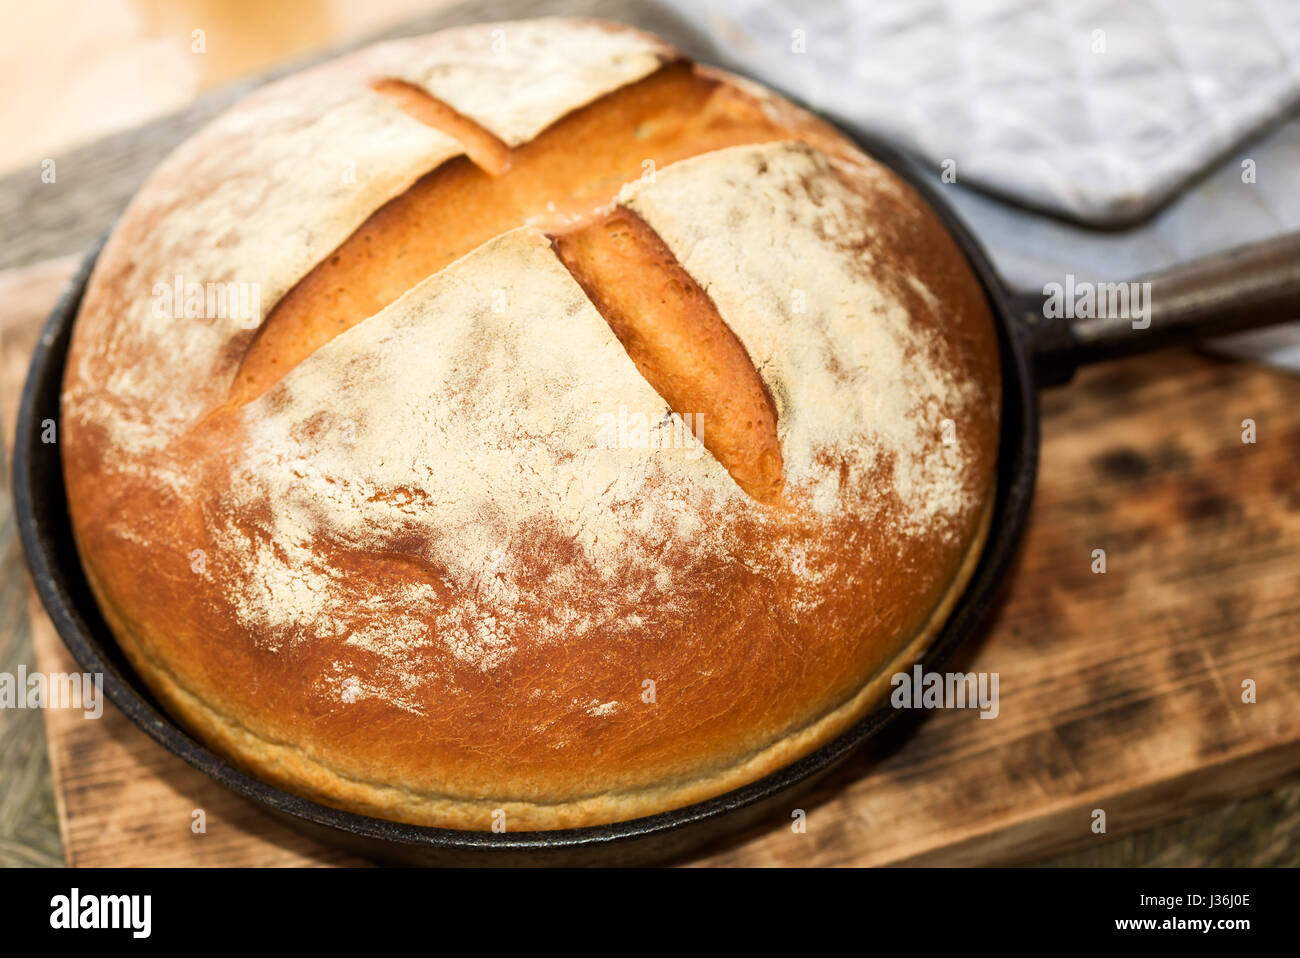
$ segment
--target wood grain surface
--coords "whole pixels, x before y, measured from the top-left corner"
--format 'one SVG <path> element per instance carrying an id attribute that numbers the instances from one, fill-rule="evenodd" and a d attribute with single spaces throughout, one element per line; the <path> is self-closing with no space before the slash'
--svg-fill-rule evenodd
<path id="1" fill-rule="evenodd" d="M 1000 715 L 987 721 L 970 711 L 939 712 L 896 727 L 803 799 L 807 831 L 795 831 L 786 813 L 696 859 L 701 864 L 827 864 L 1073 862 L 1300 862 L 1300 479 L 1300 378 L 1181 350 L 1087 371 L 1073 385 L 1045 396 L 1043 467 L 1030 529 L 1004 598 L 985 633 L 966 647 L 953 667 L 999 673 Z M 30 743 L 35 712 L 0 714 L 0 860 L 48 863 L 56 853 L 46 823 L 44 775 L 52 775 L 65 860 L 78 865 L 187 864 L 274 865 L 355 863 L 269 820 L 156 746 L 110 707 L 98 722 L 72 712 L 45 711 L 50 765 Z M 244 91 L 238 87 L 201 99 L 194 109 L 61 157 L 57 184 L 43 184 L 27 170 L 0 181 L 0 222 L 23 224 L 0 235 L 0 267 L 21 267 L 0 274 L 0 400 L 6 445 L 12 441 L 13 408 L 38 327 L 80 251 L 106 228 L 153 164 L 182 137 Z M 710 53 L 656 8 L 605 2 L 529 5 L 620 17 L 663 32 L 705 60 Z M 465 20 L 516 17 L 525 6 L 516 0 L 439 10 L 394 33 L 414 33 Z M 36 665 L 46 672 L 75 668 L 34 601 L 29 632 Z M 0 668 L 24 656 L 29 624 L 12 601 L 0 619 Z M 10 597 L 21 582 L 10 516 L 0 535 Z M 1091 831 L 1093 809 L 1107 812 L 1107 835 Z M 1242 419 L 1256 421 L 1257 443 L 1242 443 Z M 1092 572 L 1094 549 L 1106 550 L 1107 573 Z M 1241 683 L 1257 683 L 1257 702 L 1241 702 Z M 206 834 L 190 831 L 196 808 L 206 812 Z M 1200 817 L 1153 833 L 1152 826 L 1191 814 Z"/>

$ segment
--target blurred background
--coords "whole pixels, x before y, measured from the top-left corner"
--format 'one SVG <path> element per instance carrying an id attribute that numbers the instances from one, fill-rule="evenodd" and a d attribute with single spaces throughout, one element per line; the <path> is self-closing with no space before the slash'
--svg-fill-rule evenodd
<path id="1" fill-rule="evenodd" d="M 4 95 L 0 100 L 0 173 L 182 108 L 206 91 L 270 69 L 276 65 L 372 33 L 437 4 L 437 0 L 216 0 L 52 0 L 35 4 L 8 0 L 0 5 L 6 27 L 0 40 Z M 192 54 L 192 30 L 203 29 L 209 55 Z"/>
<path id="2" fill-rule="evenodd" d="M 408 33 L 460 22 L 568 12 L 622 19 L 660 32 L 692 55 L 760 78 L 852 128 L 887 138 L 947 191 L 1011 284 L 1031 290 L 1068 272 L 1084 279 L 1117 280 L 1300 228 L 1300 4 L 1290 0 L 874 0 L 704 0 L 452 3 L 432 0 L 0 0 L 0 223 L 0 348 L 6 391 L 16 392 L 37 326 L 79 257 L 162 154 L 261 77 L 375 36 Z M 1185 776 L 1131 785 L 1152 813 L 1132 815 L 1119 838 L 1063 843 L 1019 826 L 1009 848 L 953 860 L 1115 865 L 1300 865 L 1300 733 L 1275 721 L 1260 760 L 1215 755 L 1204 740 Z M 1131 504 L 1115 528 L 1129 529 L 1147 504 L 1169 494 L 1212 501 L 1211 476 L 1228 487 L 1247 471 L 1223 449 L 1176 449 L 1139 430 L 1167 422 L 1095 424 L 1137 403 L 1175 402 L 1178 386 L 1247 389 L 1199 354 L 1169 368 L 1138 364 L 1048 401 L 1046 432 L 1068 437 L 1044 458 L 1042 529 L 1057 511 L 1096 526 L 1087 510 L 1115 495 Z M 1175 537 L 1150 521 L 1131 546 L 1149 570 L 1204 548 L 1201 571 L 1157 583 L 1182 595 L 1210 589 L 1209 557 L 1224 554 L 1271 584 L 1265 603 L 1220 571 L 1221 588 L 1238 590 L 1176 620 L 1181 636 L 1211 620 L 1224 649 L 1266 627 L 1293 644 L 1275 646 L 1278 675 L 1297 665 L 1295 522 L 1273 522 L 1266 553 L 1249 552 L 1261 533 L 1242 519 L 1298 510 L 1294 488 L 1275 481 L 1257 495 L 1200 515 Z M 73 749 L 57 746 L 53 779 L 45 724 L 38 714 L 0 710 L 0 864 L 56 864 L 71 856 L 58 827 L 80 835 L 106 827 L 95 803 L 137 801 L 121 783 L 140 776 L 182 776 L 189 770 L 135 757 L 103 772 L 110 799 L 78 799 Z M 32 605 L 8 510 L 0 530 L 0 672 L 49 664 L 61 651 Z M 1279 407 L 1295 406 L 1293 370 L 1300 369 L 1300 336 L 1284 328 L 1215 345 L 1221 353 L 1250 358 L 1253 390 Z M 1056 637 L 1106 628 L 1106 621 L 1034 605 L 1030 582 L 1017 609 Z M 1021 579 L 1058 576 L 1061 548 L 1087 545 L 1033 531 Z M 51 157 L 80 181 L 76 201 L 40 188 L 41 163 Z M 1214 659 L 1203 674 L 1183 659 L 1188 697 L 1214 695 Z M 129 729 L 83 747 L 136 756 Z M 311 860 L 316 853 L 275 837 L 287 860 Z M 1202 468 L 1192 492 L 1159 485 Z M 1065 501 L 1071 481 L 1088 485 L 1093 499 Z M 1300 420 L 1276 425 L 1284 443 L 1300 438 Z M 1173 385 L 1158 395 L 1141 392 L 1156 375 Z M 1122 621 L 1122 604 L 1111 595 L 1100 605 Z M 1182 705 L 1166 707 L 1164 723 L 1181 721 Z M 1054 480 L 1053 459 L 1076 470 Z M 138 801 L 163 802 L 161 794 L 142 789 Z M 232 810 L 241 827 L 261 826 Z"/>

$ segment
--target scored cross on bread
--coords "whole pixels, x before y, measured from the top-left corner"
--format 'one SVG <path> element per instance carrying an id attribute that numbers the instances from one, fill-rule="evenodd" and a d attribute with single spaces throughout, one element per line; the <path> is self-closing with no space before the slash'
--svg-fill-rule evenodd
<path id="1" fill-rule="evenodd" d="M 906 662 L 928 643 L 972 569 L 990 517 L 1000 393 L 995 332 L 977 280 L 938 221 L 913 192 L 827 125 L 755 85 L 690 63 L 650 36 L 606 23 L 546 20 L 473 27 L 377 46 L 261 89 L 178 149 L 139 192 L 103 251 L 76 324 L 65 384 L 61 446 L 77 545 L 104 615 L 142 678 L 194 734 L 263 777 L 328 804 L 399 820 L 461 828 L 552 828 L 612 821 L 676 807 L 751 781 L 829 740 L 879 699 L 893 662 Z M 168 308 L 167 291 L 180 286 L 241 283 L 259 292 L 247 319 Z"/>
<path id="2" fill-rule="evenodd" d="M 727 330 L 703 294 L 635 215 L 613 203 L 624 183 L 653 175 L 660 165 L 730 145 L 762 142 L 788 135 L 753 102 L 680 60 L 564 118 L 515 149 L 412 84 L 385 79 L 373 84 L 414 117 L 457 138 L 467 155 L 443 164 L 379 211 L 274 307 L 244 357 L 233 393 L 238 402 L 255 396 L 338 333 L 382 309 L 417 282 L 506 231 L 525 224 L 545 230 L 558 240 L 557 249 L 602 311 L 638 366 L 672 408 L 701 417 L 700 438 L 746 491 L 768 503 L 779 496 L 782 483 L 774 410 L 740 343 Z M 655 277 L 661 286 L 651 294 L 634 286 Z M 618 301 L 631 290 L 632 303 Z"/>

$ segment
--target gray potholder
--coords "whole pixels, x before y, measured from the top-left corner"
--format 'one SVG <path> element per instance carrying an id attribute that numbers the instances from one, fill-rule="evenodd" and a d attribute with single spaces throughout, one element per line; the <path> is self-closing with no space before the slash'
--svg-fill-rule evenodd
<path id="1" fill-rule="evenodd" d="M 1088 223 L 1113 225 L 1145 216 L 1228 150 L 1300 101 L 1300 2 L 1293 0 L 699 0 L 667 0 L 706 31 L 738 68 L 780 86 L 843 123 L 870 131 L 935 163 L 956 161 L 959 178 L 1026 204 Z"/>

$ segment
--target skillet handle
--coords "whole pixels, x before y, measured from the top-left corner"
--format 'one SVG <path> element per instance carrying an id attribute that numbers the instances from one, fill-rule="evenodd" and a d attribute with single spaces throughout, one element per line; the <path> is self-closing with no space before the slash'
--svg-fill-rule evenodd
<path id="1" fill-rule="evenodd" d="M 1040 385 L 1049 386 L 1067 383 L 1079 366 L 1300 319 L 1300 231 L 1260 243 L 1247 245 L 1172 268 L 1145 279 L 1122 283 L 1092 285 L 1092 304 L 1088 302 L 1088 284 L 1070 282 L 1047 284 L 1042 295 L 1023 298 L 1019 304 L 1030 338 Z"/>

